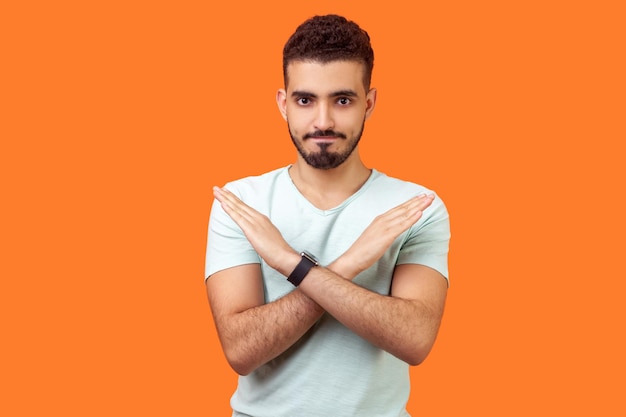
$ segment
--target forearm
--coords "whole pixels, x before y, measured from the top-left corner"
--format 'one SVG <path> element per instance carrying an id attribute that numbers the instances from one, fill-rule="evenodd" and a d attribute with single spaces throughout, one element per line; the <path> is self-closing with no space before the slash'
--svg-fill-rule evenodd
<path id="1" fill-rule="evenodd" d="M 314 268 L 300 285 L 301 290 L 340 322 L 371 343 L 412 365 L 416 365 L 422 362 L 428 354 L 435 340 L 441 317 L 440 313 L 429 308 L 423 303 L 417 300 L 410 300 L 397 297 L 382 295 L 361 287 L 341 277 L 329 269 L 323 268 Z"/>
<path id="2" fill-rule="evenodd" d="M 244 375 L 273 359 L 285 351 L 304 335 L 323 314 L 325 310 L 298 288 L 285 296 L 270 303 L 260 305 L 231 314 L 226 321 L 218 320 L 224 324 L 219 326 L 222 343 L 228 359 L 232 367 L 239 373 Z M 277 269 L 286 277 L 295 267 L 301 258 L 296 252 L 290 250 L 281 256 L 282 261 L 280 265 L 276 265 Z M 340 258 L 328 267 L 342 272 L 345 277 L 350 279 L 357 275 L 349 263 Z"/>
<path id="3" fill-rule="evenodd" d="M 224 350 L 234 350 L 237 360 L 233 368 L 244 374 L 280 354 L 300 338 L 321 315 L 324 309 L 345 325 L 370 342 L 412 364 L 421 363 L 430 349 L 437 331 L 445 298 L 440 281 L 430 279 L 430 272 L 418 271 L 397 273 L 397 267 L 392 278 L 392 285 L 401 288 L 388 297 L 366 290 L 350 282 L 359 272 L 370 267 L 382 256 L 396 238 L 419 220 L 424 209 L 431 205 L 435 196 L 422 194 L 412 198 L 376 217 L 349 249 L 327 268 L 314 267 L 301 284 L 301 292 L 297 291 L 282 300 L 264 306 L 258 296 L 241 297 L 234 289 L 241 288 L 230 282 L 231 301 L 240 298 L 249 300 L 234 308 L 227 303 L 220 305 L 218 310 L 231 312 L 227 326 L 220 326 L 227 335 L 220 338 L 227 341 Z M 271 267 L 287 277 L 294 270 L 300 259 L 268 217 L 247 205 L 227 190 L 215 187 L 215 195 L 225 211 L 238 225 L 261 258 Z M 252 292 L 256 294 L 262 292 L 262 288 Z M 432 286 L 435 281 L 439 287 Z M 293 322 L 295 316 L 299 323 Z"/>
<path id="4" fill-rule="evenodd" d="M 317 303 L 303 293 L 300 289 L 296 289 L 283 297 L 270 303 L 263 303 L 261 280 L 237 280 L 249 273 L 257 272 L 254 268 L 250 271 L 244 271 L 241 276 L 232 272 L 229 277 L 218 276 L 209 278 L 209 297 L 221 343 L 229 363 L 235 371 L 242 375 L 246 375 L 284 352 L 303 336 L 322 315 L 324 311 Z M 281 264 L 275 266 L 283 275 L 288 276 L 302 258 L 292 249 L 280 254 Z M 259 294 L 256 301 L 251 300 L 238 306 L 232 297 L 241 297 L 241 292 L 235 291 L 230 294 L 224 291 L 223 285 L 230 289 L 237 287 L 250 289 L 252 294 Z M 220 297 L 211 295 L 221 293 Z M 253 289 L 254 285 L 258 285 L 258 289 Z"/>
<path id="5" fill-rule="evenodd" d="M 299 290 L 295 290 L 287 295 L 273 302 L 253 307 L 218 320 L 218 329 L 226 357 L 235 371 L 241 375 L 245 375 L 278 356 L 285 351 L 304 335 L 309 328 L 322 316 L 324 310 L 316 303 Z"/>

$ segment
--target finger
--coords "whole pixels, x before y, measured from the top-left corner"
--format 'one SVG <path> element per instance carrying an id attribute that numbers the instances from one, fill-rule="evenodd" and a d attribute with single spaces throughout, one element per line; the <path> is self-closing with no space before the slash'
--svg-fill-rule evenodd
<path id="1" fill-rule="evenodd" d="M 215 187 L 214 192 L 216 197 L 222 204 L 226 204 L 233 209 L 243 214 L 252 215 L 258 212 L 250 207 L 240 199 L 234 194 L 227 189 Z"/>
<path id="2" fill-rule="evenodd" d="M 388 211 L 382 215 L 386 220 L 403 219 L 414 216 L 418 212 L 429 206 L 432 202 L 432 197 L 428 195 L 424 194 L 420 194 L 393 208 Z"/>
<path id="3" fill-rule="evenodd" d="M 409 200 L 408 204 L 409 203 L 406 207 L 406 212 L 408 216 L 414 215 L 418 213 L 416 212 L 421 212 L 431 205 L 434 200 L 434 195 L 430 195 L 421 195 Z"/>
<path id="4" fill-rule="evenodd" d="M 259 213 L 246 204 L 230 191 L 224 188 L 214 187 L 214 194 L 216 198 L 230 217 L 237 221 L 246 221 L 250 222 L 254 221 L 255 215 Z"/>
<path id="5" fill-rule="evenodd" d="M 418 204 L 421 210 L 423 210 L 428 207 L 432 204 L 435 198 L 434 194 L 430 194 L 428 195 L 427 195 L 423 198 L 419 199 Z"/>
<path id="6" fill-rule="evenodd" d="M 239 202 L 241 202 L 241 200 L 230 191 L 228 189 L 215 186 L 214 189 L 213 187 L 215 197 L 221 202 L 224 201 L 228 201 L 232 203 L 230 204 L 235 204 Z"/>
<path id="7" fill-rule="evenodd" d="M 409 216 L 414 216 L 420 213 L 420 215 L 427 208 L 431 205 L 435 198 L 434 194 L 422 194 L 410 200 L 410 204 L 407 208 L 407 212 L 410 212 Z"/>
<path id="8" fill-rule="evenodd" d="M 411 199 L 386 213 L 381 220 L 386 222 L 388 230 L 393 233 L 400 233 L 406 230 L 418 221 L 427 207 L 431 205 L 435 195 L 428 195 L 422 194 Z"/>
<path id="9" fill-rule="evenodd" d="M 426 206 L 430 204 L 434 198 L 434 195 L 430 194 L 430 195 L 423 193 L 418 195 L 395 207 L 394 209 L 401 209 L 405 208 L 407 209 L 411 209 L 418 206 Z"/>

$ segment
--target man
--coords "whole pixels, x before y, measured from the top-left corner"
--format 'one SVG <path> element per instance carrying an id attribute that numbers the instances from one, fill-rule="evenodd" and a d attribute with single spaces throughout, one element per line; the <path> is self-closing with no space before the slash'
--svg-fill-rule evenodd
<path id="1" fill-rule="evenodd" d="M 228 362 L 240 375 L 238 387 L 231 400 L 234 416 L 275 417 L 408 416 L 406 405 L 409 394 L 409 366 L 421 363 L 430 351 L 438 331 L 447 292 L 448 214 L 441 200 L 422 186 L 392 178 L 364 165 L 357 150 L 365 122 L 372 114 L 376 101 L 376 90 L 370 87 L 373 53 L 367 33 L 341 16 L 316 16 L 301 24 L 286 43 L 283 54 L 284 88 L 277 91 L 277 103 L 298 153 L 294 164 L 256 177 L 245 178 L 214 189 L 215 201 L 211 212 L 206 263 L 207 290 L 218 334 Z"/>

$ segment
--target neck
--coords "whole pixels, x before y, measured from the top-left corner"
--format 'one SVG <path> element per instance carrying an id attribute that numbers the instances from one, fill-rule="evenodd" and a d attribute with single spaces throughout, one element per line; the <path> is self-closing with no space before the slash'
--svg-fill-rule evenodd
<path id="1" fill-rule="evenodd" d="M 343 163 L 338 167 L 331 169 L 325 170 L 314 168 L 309 165 L 298 154 L 298 159 L 291 167 L 289 172 L 292 180 L 295 185 L 305 198 L 307 198 L 312 204 L 321 209 L 326 210 L 337 206 L 360 189 L 370 176 L 371 170 L 366 167 L 361 160 L 356 148 L 351 156 Z"/>

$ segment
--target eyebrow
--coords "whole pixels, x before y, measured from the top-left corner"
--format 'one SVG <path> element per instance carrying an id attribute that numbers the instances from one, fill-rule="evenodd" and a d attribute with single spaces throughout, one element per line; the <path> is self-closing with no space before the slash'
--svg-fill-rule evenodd
<path id="1" fill-rule="evenodd" d="M 329 97 L 337 97 L 341 96 L 354 97 L 358 96 L 356 92 L 352 90 L 347 89 L 345 90 L 340 90 L 329 93 Z M 291 94 L 292 97 L 306 97 L 317 98 L 318 96 L 314 93 L 302 90 L 294 90 Z"/>

